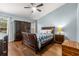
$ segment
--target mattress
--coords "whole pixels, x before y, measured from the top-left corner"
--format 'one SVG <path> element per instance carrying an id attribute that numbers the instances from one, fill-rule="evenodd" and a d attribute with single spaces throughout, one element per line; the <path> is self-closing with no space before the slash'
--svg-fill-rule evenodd
<path id="1" fill-rule="evenodd" d="M 38 33 L 36 34 L 37 36 L 38 48 L 40 49 L 42 44 L 43 44 L 48 41 L 52 40 L 53 36 L 53 34 L 51 33 Z"/>

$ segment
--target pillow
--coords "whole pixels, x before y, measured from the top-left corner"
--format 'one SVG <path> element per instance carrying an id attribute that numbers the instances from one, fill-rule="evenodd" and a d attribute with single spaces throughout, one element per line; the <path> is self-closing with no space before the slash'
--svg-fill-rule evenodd
<path id="1" fill-rule="evenodd" d="M 41 30 L 41 33 L 52 33 L 52 30 Z"/>
<path id="2" fill-rule="evenodd" d="M 51 30 L 47 30 L 47 33 L 51 33 L 53 31 Z"/>
<path id="3" fill-rule="evenodd" d="M 46 33 L 48 31 L 46 30 L 41 30 L 41 33 Z"/>

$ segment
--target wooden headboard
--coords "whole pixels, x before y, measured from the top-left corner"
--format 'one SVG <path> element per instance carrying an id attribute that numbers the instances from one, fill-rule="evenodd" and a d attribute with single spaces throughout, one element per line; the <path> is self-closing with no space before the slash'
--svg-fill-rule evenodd
<path id="1" fill-rule="evenodd" d="M 56 32 L 55 31 L 55 27 L 43 27 L 40 29 L 45 30 L 52 30 L 52 33 Z"/>
<path id="2" fill-rule="evenodd" d="M 47 30 L 54 29 L 56 27 L 42 27 L 42 30 Z"/>

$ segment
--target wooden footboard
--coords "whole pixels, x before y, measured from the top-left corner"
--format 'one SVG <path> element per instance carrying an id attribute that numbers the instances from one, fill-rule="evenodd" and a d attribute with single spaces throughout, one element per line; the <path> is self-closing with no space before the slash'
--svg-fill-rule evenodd
<path id="1" fill-rule="evenodd" d="M 29 47 L 34 50 L 38 50 L 38 46 L 37 39 L 36 35 L 31 33 L 27 34 L 28 33 L 23 33 L 23 40 L 22 40 L 24 45 L 28 46 Z"/>
<path id="2" fill-rule="evenodd" d="M 40 50 L 39 48 L 37 40 L 37 38 L 36 34 L 28 33 L 24 32 L 22 33 L 23 35 L 23 41 L 22 39 L 23 44 L 29 47 L 35 51 L 36 52 L 41 50 L 41 48 L 45 47 L 47 45 L 52 42 L 53 42 L 53 38 L 50 40 L 49 40 L 42 44 L 41 45 Z"/>

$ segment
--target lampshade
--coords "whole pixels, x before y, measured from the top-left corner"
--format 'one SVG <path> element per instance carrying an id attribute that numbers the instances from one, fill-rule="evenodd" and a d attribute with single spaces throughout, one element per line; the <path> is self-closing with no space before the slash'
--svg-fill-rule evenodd
<path id="1" fill-rule="evenodd" d="M 58 31 L 59 33 L 62 32 L 62 26 L 60 25 L 58 25 Z"/>

